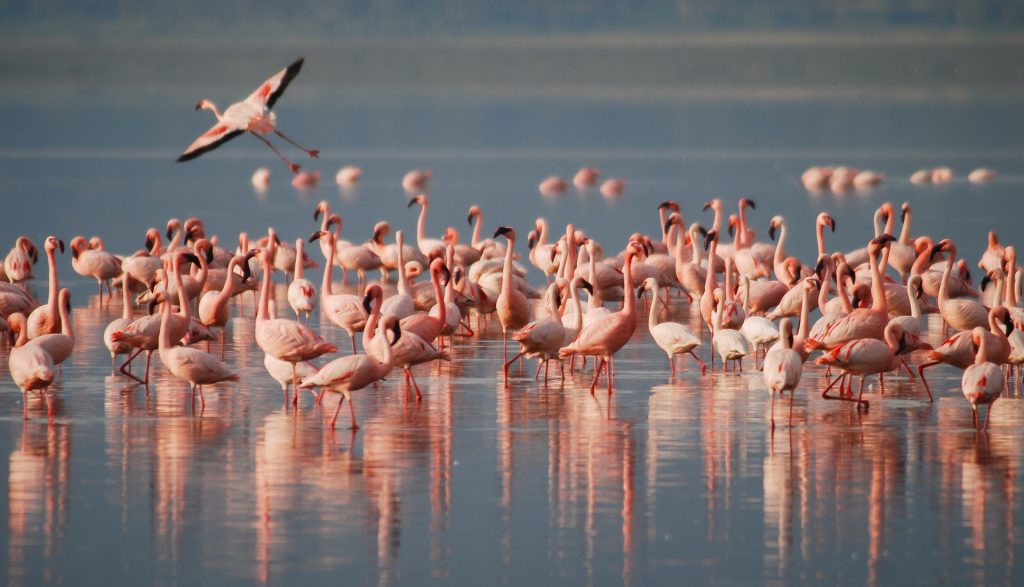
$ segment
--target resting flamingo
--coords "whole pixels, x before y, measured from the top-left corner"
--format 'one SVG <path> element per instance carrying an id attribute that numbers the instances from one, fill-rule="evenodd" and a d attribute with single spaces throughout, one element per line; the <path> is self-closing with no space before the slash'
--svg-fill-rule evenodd
<path id="1" fill-rule="evenodd" d="M 602 370 L 607 366 L 607 390 L 610 395 L 613 389 L 614 369 L 614 354 L 626 344 L 637 328 L 635 298 L 630 294 L 632 286 L 632 266 L 634 259 L 641 251 L 640 245 L 632 242 L 626 254 L 623 269 L 623 288 L 626 292 L 621 310 L 617 312 L 612 312 L 584 326 L 574 342 L 560 350 L 559 357 L 563 359 L 575 355 L 588 355 L 600 357 L 590 391 L 593 395 Z"/>
<path id="2" fill-rule="evenodd" d="M 971 403 L 974 427 L 979 427 L 978 405 L 990 405 L 989 409 L 985 419 L 983 430 L 988 429 L 992 406 L 1001 394 L 1004 386 L 1004 379 L 1003 374 L 998 365 L 987 360 L 987 341 L 984 328 L 976 327 L 972 332 L 972 340 L 977 349 L 975 356 L 974 363 L 966 368 L 962 376 L 961 382 L 963 395 Z"/>
<path id="3" fill-rule="evenodd" d="M 299 73 L 304 62 L 304 58 L 299 58 L 290 65 L 268 79 L 255 91 L 244 100 L 230 105 L 222 114 L 213 102 L 203 99 L 195 106 L 196 110 L 205 109 L 213 112 L 219 122 L 194 141 L 178 158 L 178 162 L 188 161 L 216 148 L 239 135 L 248 132 L 266 145 L 283 161 L 287 164 L 293 173 L 298 173 L 300 167 L 282 155 L 266 136 L 272 132 L 314 158 L 318 158 L 320 151 L 307 149 L 303 147 L 277 129 L 276 116 L 271 110 L 291 82 Z"/>
<path id="4" fill-rule="evenodd" d="M 54 380 L 54 365 L 51 355 L 40 346 L 29 342 L 26 327 L 26 317 L 20 313 L 12 313 L 7 319 L 10 328 L 17 336 L 15 344 L 9 353 L 8 370 L 13 380 L 23 393 L 23 418 L 27 420 L 27 395 L 29 391 L 42 391 L 47 404 L 48 415 L 53 416 L 53 411 L 49 396 L 48 389 Z"/>
<path id="5" fill-rule="evenodd" d="M 110 281 L 122 274 L 122 260 L 115 256 L 101 249 L 90 249 L 88 244 L 83 237 L 77 236 L 68 244 L 72 254 L 72 266 L 76 273 L 85 277 L 94 278 L 97 282 L 100 302 L 103 298 L 103 285 L 107 286 L 108 296 L 113 294 L 110 287 Z"/>
<path id="6" fill-rule="evenodd" d="M 12 283 L 18 284 L 34 278 L 33 270 L 33 266 L 38 260 L 38 250 L 32 241 L 28 237 L 22 236 L 16 240 L 15 246 L 9 252 L 4 260 L 4 271 L 8 280 Z"/>
<path id="7" fill-rule="evenodd" d="M 257 344 L 264 353 L 270 354 L 278 359 L 292 364 L 293 372 L 293 386 L 297 388 L 298 380 L 295 364 L 313 359 L 325 354 L 337 352 L 337 347 L 322 338 L 308 327 L 295 321 L 269 317 L 270 264 L 271 266 L 270 251 L 263 251 L 260 256 L 263 267 L 263 280 L 261 288 L 255 328 L 255 339 Z M 293 395 L 293 403 L 297 404 L 298 396 L 297 390 Z"/>
<path id="8" fill-rule="evenodd" d="M 790 401 L 788 423 L 792 425 L 792 417 L 793 395 L 801 379 L 803 359 L 797 351 L 793 349 L 794 338 L 791 319 L 783 317 L 779 326 L 779 340 L 781 345 L 773 347 L 766 355 L 763 362 L 763 378 L 770 393 L 770 415 L 771 429 L 775 430 L 774 411 L 774 402 L 776 394 L 781 397 L 787 390 L 790 394 Z"/>

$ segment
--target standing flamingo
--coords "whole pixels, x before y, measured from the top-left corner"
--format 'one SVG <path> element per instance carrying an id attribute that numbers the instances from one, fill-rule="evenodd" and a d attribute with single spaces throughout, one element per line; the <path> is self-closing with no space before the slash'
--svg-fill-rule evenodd
<path id="1" fill-rule="evenodd" d="M 326 239 L 328 244 L 327 261 L 324 271 L 321 287 L 321 314 L 327 317 L 334 324 L 346 330 L 350 337 L 353 355 L 356 351 L 355 333 L 363 330 L 367 321 L 368 314 L 363 305 L 363 297 L 349 294 L 333 294 L 332 275 L 335 252 L 335 236 L 332 232 L 319 231 L 313 233 L 310 237 L 310 242 L 318 239 L 322 242 Z"/>
<path id="2" fill-rule="evenodd" d="M 310 280 L 303 278 L 303 239 L 297 239 L 295 243 L 296 258 L 294 266 L 294 277 L 287 289 L 287 299 L 295 314 L 297 319 L 302 319 L 303 315 L 307 323 L 312 310 L 317 306 L 317 292 L 314 284 Z M 324 270 L 330 272 L 329 268 Z"/>
<path id="3" fill-rule="evenodd" d="M 112 337 L 114 332 L 127 328 L 132 323 L 132 307 L 130 295 L 131 284 L 132 278 L 130 273 L 126 272 L 122 274 L 122 317 L 114 320 L 108 324 L 104 331 L 103 337 L 104 343 L 111 355 L 111 375 L 115 374 L 116 360 L 117 356 L 123 354 L 130 354 L 133 348 L 125 342 L 115 342 Z"/>
<path id="4" fill-rule="evenodd" d="M 265 136 L 272 132 L 314 158 L 318 158 L 320 151 L 306 149 L 278 130 L 276 124 L 276 116 L 271 110 L 291 82 L 298 74 L 304 62 L 304 58 L 300 58 L 290 65 L 265 81 L 260 87 L 244 100 L 230 105 L 222 114 L 217 108 L 215 104 L 208 100 L 202 100 L 196 105 L 195 110 L 205 109 L 213 112 L 219 122 L 194 141 L 178 158 L 178 162 L 188 161 L 216 148 L 242 133 L 248 132 L 265 144 L 283 161 L 287 164 L 293 173 L 298 173 L 299 166 L 284 157 Z"/>
<path id="5" fill-rule="evenodd" d="M 69 244 L 72 255 L 72 267 L 80 276 L 93 278 L 97 281 L 100 301 L 103 299 L 103 285 L 107 286 L 108 295 L 112 294 L 110 287 L 110 280 L 115 278 L 122 273 L 122 260 L 115 256 L 101 249 L 90 249 L 84 237 L 77 236 Z"/>
<path id="6" fill-rule="evenodd" d="M 55 256 L 55 252 L 58 248 L 63 254 L 64 250 L 64 243 L 55 237 L 51 236 L 46 239 L 44 247 L 48 262 L 49 289 L 47 303 L 38 307 L 29 314 L 27 324 L 27 333 L 30 339 L 35 338 L 44 334 L 59 332 L 61 327 L 58 305 L 59 282 Z"/>
<path id="7" fill-rule="evenodd" d="M 972 332 L 972 342 L 977 347 L 974 363 L 966 368 L 962 376 L 961 384 L 964 397 L 971 403 L 974 427 L 979 428 L 978 405 L 990 405 L 989 409 L 985 419 L 983 429 L 987 431 L 991 414 L 991 405 L 1000 397 L 1004 384 L 1003 373 L 997 365 L 987 360 L 986 353 L 986 347 L 987 343 L 984 328 L 976 327 Z"/>
<path id="8" fill-rule="evenodd" d="M 866 375 L 879 374 L 881 378 L 881 390 L 884 395 L 884 373 L 895 370 L 900 364 L 900 357 L 905 347 L 905 336 L 899 324 L 887 324 L 884 333 L 884 341 L 873 338 L 863 338 L 850 341 L 834 348 L 826 354 L 816 359 L 815 363 L 840 368 L 846 376 L 861 375 L 859 392 L 855 402 L 860 406 L 868 407 L 868 403 L 862 399 Z M 846 399 L 830 397 L 826 394 L 832 386 L 844 377 L 838 377 L 822 394 L 823 399 Z"/>
<path id="9" fill-rule="evenodd" d="M 652 292 L 652 304 L 648 318 L 648 328 L 652 337 L 661 349 L 666 353 L 670 366 L 670 376 L 674 377 L 676 372 L 675 359 L 677 355 L 689 354 L 700 364 L 702 376 L 706 371 L 706 364 L 695 354 L 695 349 L 701 346 L 701 340 L 687 328 L 681 324 L 674 322 L 658 322 L 658 314 L 662 309 L 657 280 L 648 277 L 642 286 Z"/>
<path id="10" fill-rule="evenodd" d="M 513 258 L 516 232 L 512 227 L 502 226 L 496 230 L 493 237 L 504 236 L 508 241 L 502 275 L 501 289 L 497 298 L 496 310 L 502 327 L 503 339 L 503 361 L 508 361 L 507 350 L 509 332 L 523 328 L 530 320 L 530 308 L 525 296 L 513 285 Z"/>
<path id="11" fill-rule="evenodd" d="M 229 303 L 234 291 L 233 280 L 229 278 L 224 281 L 221 291 L 209 291 L 203 294 L 199 301 L 197 311 L 200 322 L 209 329 L 216 327 L 221 330 L 221 348 L 223 357 L 226 335 L 226 325 L 230 318 L 230 310 Z M 242 283 L 246 282 L 251 276 L 248 260 L 256 254 L 251 251 L 244 255 L 234 256 L 228 265 L 227 272 L 229 276 L 234 275 L 234 269 L 240 266 L 242 273 Z"/>
<path id="12" fill-rule="evenodd" d="M 801 379 L 803 359 L 797 351 L 793 349 L 793 332 L 792 323 L 789 318 L 783 318 L 779 326 L 781 346 L 774 346 L 766 355 L 763 362 L 763 377 L 771 395 L 770 421 L 772 431 L 775 427 L 774 414 L 774 402 L 776 393 L 781 397 L 784 392 L 790 392 L 790 405 L 788 423 L 792 424 L 792 416 L 793 394 Z"/>
<path id="13" fill-rule="evenodd" d="M 14 382 L 21 390 L 23 394 L 23 416 L 27 421 L 27 392 L 32 391 L 41 391 L 45 397 L 48 409 L 48 415 L 52 416 L 53 412 L 48 390 L 54 379 L 54 366 L 52 357 L 41 346 L 29 343 L 26 327 L 26 319 L 22 313 L 14 313 L 8 316 L 8 325 L 17 336 L 14 348 L 10 349 L 8 369 Z"/>
<path id="14" fill-rule="evenodd" d="M 70 290 L 64 288 L 59 292 L 58 303 L 61 326 L 61 332 L 44 334 L 32 339 L 30 343 L 39 345 L 51 355 L 54 365 L 59 366 L 73 353 L 75 342 L 70 316 Z"/>
<path id="15" fill-rule="evenodd" d="M 637 328 L 635 297 L 629 293 L 632 289 L 632 266 L 634 259 L 641 251 L 641 246 L 637 243 L 631 243 L 625 257 L 623 269 L 623 288 L 626 293 L 621 311 L 610 313 L 584 326 L 574 342 L 559 351 L 560 358 L 566 358 L 575 355 L 588 355 L 600 357 L 590 389 L 592 396 L 602 371 L 607 367 L 607 388 L 609 396 L 613 391 L 614 368 L 614 354 L 626 344 Z M 512 247 L 510 243 L 509 254 Z"/>
<path id="16" fill-rule="evenodd" d="M 445 244 L 440 240 L 426 237 L 425 232 L 426 217 L 429 209 L 429 198 L 424 194 L 419 194 L 410 200 L 407 207 L 411 207 L 416 204 L 420 204 L 421 208 L 417 224 L 417 246 L 423 255 L 429 259 L 443 256 Z"/>
<path id="17" fill-rule="evenodd" d="M 270 354 L 278 359 L 292 364 L 293 376 L 293 386 L 297 388 L 293 396 L 293 403 L 297 404 L 298 398 L 297 386 L 298 380 L 295 363 L 305 362 L 325 354 L 336 352 L 337 347 L 322 338 L 306 326 L 294 321 L 269 317 L 270 264 L 271 266 L 270 251 L 262 251 L 261 258 L 264 270 L 256 321 L 255 336 L 257 344 L 264 353 Z"/>
<path id="18" fill-rule="evenodd" d="M 960 331 L 970 331 L 975 327 L 985 325 L 987 318 L 987 311 L 981 303 L 969 298 L 952 298 L 949 293 L 950 283 L 950 277 L 957 253 L 957 249 L 954 243 L 948 239 L 943 239 L 935 248 L 935 252 L 948 252 L 949 256 L 943 274 L 938 294 L 938 306 L 940 314 L 947 324 Z"/>

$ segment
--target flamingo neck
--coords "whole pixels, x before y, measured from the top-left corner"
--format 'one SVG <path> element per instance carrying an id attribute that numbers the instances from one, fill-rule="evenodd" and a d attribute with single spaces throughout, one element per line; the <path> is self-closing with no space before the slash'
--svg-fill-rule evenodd
<path id="1" fill-rule="evenodd" d="M 978 348 L 975 357 L 974 364 L 979 365 L 987 362 L 987 345 L 986 336 L 980 336 L 979 339 Z"/>
<path id="2" fill-rule="evenodd" d="M 715 260 L 717 256 L 717 240 L 712 240 L 708 252 L 708 260 L 705 285 L 705 294 L 711 294 L 717 285 L 715 270 Z"/>
<path id="3" fill-rule="evenodd" d="M 574 282 L 570 288 L 571 302 L 575 311 L 575 313 L 572 328 L 578 332 L 582 327 L 582 320 L 583 318 L 581 302 L 579 295 L 579 284 Z"/>
<path id="4" fill-rule="evenodd" d="M 191 311 L 190 302 L 184 288 L 180 267 L 180 263 L 176 262 L 174 266 L 174 278 L 177 289 L 181 314 L 187 321 L 191 321 Z M 200 261 L 203 266 L 203 279 L 205 280 L 205 263 L 200 255 Z M 169 300 L 165 303 L 170 303 Z"/>
<path id="5" fill-rule="evenodd" d="M 257 322 L 269 319 L 269 298 L 271 269 L 270 264 L 268 259 L 264 258 L 262 262 L 263 270 L 263 275 L 257 312 Z M 331 268 L 331 263 L 325 270 L 325 276 L 324 286 L 327 291 L 330 287 L 330 279 L 329 275 Z"/>
<path id="6" fill-rule="evenodd" d="M 635 296 L 632 292 L 632 265 L 635 254 L 627 254 L 625 260 L 623 271 L 623 281 L 624 299 L 622 311 L 628 315 L 635 315 Z"/>
<path id="7" fill-rule="evenodd" d="M 910 281 L 908 279 L 907 293 L 911 311 L 911 317 L 916 320 L 920 320 L 921 314 L 921 310 L 920 301 L 910 285 Z"/>
<path id="8" fill-rule="evenodd" d="M 19 348 L 24 346 L 28 341 L 27 325 L 27 321 L 23 319 L 20 324 L 20 326 L 18 329 L 18 335 L 15 344 L 15 348 Z"/>
<path id="9" fill-rule="evenodd" d="M 376 303 L 371 306 L 372 310 L 368 318 L 362 333 L 362 340 L 364 352 L 368 352 L 372 340 L 376 337 L 377 331 L 377 327 L 380 317 L 380 304 Z M 385 345 L 389 347 L 391 345 Z"/>
<path id="10" fill-rule="evenodd" d="M 909 208 L 905 213 L 898 243 L 905 245 L 910 245 L 910 238 L 912 214 Z"/>
<path id="11" fill-rule="evenodd" d="M 745 276 L 743 278 L 744 296 L 745 296 L 743 308 L 746 315 L 750 315 L 750 282 L 749 277 Z"/>
<path id="12" fill-rule="evenodd" d="M 336 250 L 335 239 L 329 231 L 327 235 L 328 241 L 327 265 L 324 269 L 321 288 L 322 295 L 328 296 L 333 295 L 332 286 L 332 274 Z M 400 263 L 399 267 L 400 275 L 404 275 L 404 269 Z"/>
<path id="13" fill-rule="evenodd" d="M 882 313 L 887 312 L 887 303 L 884 290 L 882 273 L 879 265 L 878 254 L 877 250 L 869 251 L 869 266 L 871 271 L 872 283 L 871 287 L 873 300 L 872 301 L 872 309 L 877 312 Z"/>
<path id="14" fill-rule="evenodd" d="M 471 238 L 471 244 L 474 248 L 478 248 L 481 243 L 482 217 L 482 213 L 476 215 Z"/>
<path id="15" fill-rule="evenodd" d="M 828 300 L 828 298 L 831 276 L 831 263 L 827 262 L 824 268 L 824 272 L 819 289 L 818 298 L 818 306 L 820 307 L 823 313 Z"/>
<path id="16" fill-rule="evenodd" d="M 397 269 L 399 278 L 398 280 L 397 287 L 398 293 L 404 295 L 410 295 L 410 289 L 404 263 L 404 238 L 400 235 L 396 235 L 397 257 L 398 267 Z"/>
<path id="17" fill-rule="evenodd" d="M 437 320 L 443 327 L 446 323 L 447 317 L 447 305 L 445 295 L 442 290 L 440 283 L 439 271 L 431 271 L 431 280 L 433 287 L 439 310 Z M 449 278 L 449 283 L 452 281 Z"/>
<path id="18" fill-rule="evenodd" d="M 801 303 L 800 318 L 797 336 L 802 340 L 806 340 L 809 334 L 809 327 L 810 299 L 811 297 L 809 289 L 805 289 L 802 296 Z M 823 284 L 820 288 L 827 290 L 827 287 Z"/>
<path id="19" fill-rule="evenodd" d="M 779 239 L 775 249 L 774 262 L 780 265 L 786 259 L 785 249 L 785 243 L 788 233 L 787 225 L 783 221 L 780 225 L 780 230 Z"/>
<path id="20" fill-rule="evenodd" d="M 53 317 L 57 315 L 57 306 L 59 286 L 57 268 L 55 260 L 55 253 L 52 249 L 47 251 L 49 287 L 47 304 L 53 313 Z"/>
<path id="21" fill-rule="evenodd" d="M 949 257 L 945 268 L 944 268 L 938 294 L 938 300 L 940 304 L 949 299 L 948 295 L 949 281 L 955 261 L 956 254 L 956 250 L 954 247 L 949 253 Z"/>
<path id="22" fill-rule="evenodd" d="M 234 270 L 237 266 L 239 262 L 234 258 L 232 258 L 228 265 L 226 272 L 226 276 L 224 285 L 221 290 L 217 295 L 216 302 L 218 307 L 226 305 L 230 299 L 233 292 L 233 280 Z"/>
<path id="23" fill-rule="evenodd" d="M 428 209 L 428 204 L 424 203 L 421 204 L 421 211 L 418 218 L 417 229 L 417 241 L 422 248 L 422 243 L 425 239 L 425 222 Z"/>
<path id="24" fill-rule="evenodd" d="M 588 297 L 588 308 L 595 308 L 603 305 L 597 295 L 596 280 L 595 244 L 594 246 L 592 241 L 588 248 L 589 264 L 589 274 L 594 290 Z"/>
<path id="25" fill-rule="evenodd" d="M 130 298 L 130 289 L 131 277 L 128 272 L 124 272 L 122 286 L 122 303 L 123 307 L 122 314 L 122 319 L 127 320 L 131 320 L 132 316 L 132 310 Z"/>
<path id="26" fill-rule="evenodd" d="M 387 374 L 391 369 L 393 361 L 393 357 L 392 344 L 388 341 L 387 334 L 387 323 L 381 324 L 377 321 L 378 326 L 376 336 L 383 337 L 384 357 L 383 361 L 379 361 L 379 373 Z"/>
<path id="27" fill-rule="evenodd" d="M 61 323 L 61 333 L 66 336 L 74 338 L 73 328 L 70 317 L 67 313 L 68 294 L 65 294 L 64 298 L 59 300 L 59 315 Z"/>
<path id="28" fill-rule="evenodd" d="M 816 228 L 816 235 L 818 251 L 819 256 L 828 254 L 827 253 L 825 242 L 824 227 L 824 223 L 818 222 Z"/>
<path id="29" fill-rule="evenodd" d="M 740 206 L 739 211 L 739 223 L 738 240 L 745 248 L 751 244 L 749 238 L 747 221 L 746 216 L 746 206 Z"/>
<path id="30" fill-rule="evenodd" d="M 204 100 L 201 104 L 201 109 L 209 110 L 213 112 L 218 121 L 223 121 L 223 116 L 219 109 L 213 102 L 208 100 Z"/>
<path id="31" fill-rule="evenodd" d="M 887 234 L 892 234 L 894 226 L 895 220 L 895 212 L 891 212 L 887 214 L 887 218 L 885 223 L 884 232 Z"/>
<path id="32" fill-rule="evenodd" d="M 162 304 L 161 311 L 161 320 L 158 338 L 158 347 L 162 357 L 166 351 L 172 347 L 170 332 L 171 305 L 169 300 L 165 300 Z"/>
<path id="33" fill-rule="evenodd" d="M 661 231 L 662 239 L 663 243 L 667 244 L 668 238 L 668 232 L 665 227 L 665 208 L 658 208 L 659 222 L 659 227 Z"/>
<path id="34" fill-rule="evenodd" d="M 702 256 L 697 238 L 698 231 L 694 230 L 690 231 L 691 262 L 697 265 L 701 263 Z"/>
<path id="35" fill-rule="evenodd" d="M 653 298 L 648 320 L 649 329 L 654 327 L 658 324 L 657 317 L 660 307 L 661 302 L 659 294 L 659 288 L 656 283 L 652 289 Z"/>
<path id="36" fill-rule="evenodd" d="M 910 275 L 921 275 L 930 266 L 930 254 L 931 246 L 928 246 L 918 255 L 911 267 Z"/>
<path id="37" fill-rule="evenodd" d="M 295 244 L 296 252 L 296 256 L 293 273 L 293 280 L 303 279 L 303 256 L 304 244 L 302 239 L 297 239 Z"/>

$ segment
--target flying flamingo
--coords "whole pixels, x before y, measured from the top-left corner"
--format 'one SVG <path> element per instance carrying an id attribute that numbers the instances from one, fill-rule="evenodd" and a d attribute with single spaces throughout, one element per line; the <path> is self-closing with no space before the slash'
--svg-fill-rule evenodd
<path id="1" fill-rule="evenodd" d="M 14 313 L 8 316 L 8 323 L 11 330 L 17 334 L 16 344 L 10 351 L 8 369 L 14 382 L 21 390 L 23 394 L 23 416 L 27 421 L 27 392 L 32 391 L 41 391 L 45 397 L 48 409 L 48 415 L 52 416 L 53 412 L 48 390 L 54 379 L 54 366 L 52 357 L 41 346 L 29 343 L 26 327 L 26 319 L 22 313 Z"/>
<path id="2" fill-rule="evenodd" d="M 293 374 L 293 386 L 297 389 L 293 395 L 293 403 L 297 404 L 298 398 L 297 386 L 299 382 L 297 372 L 295 367 L 296 363 L 305 362 L 325 354 L 337 352 L 337 347 L 322 338 L 307 326 L 291 320 L 270 317 L 269 310 L 270 270 L 270 251 L 263 251 L 260 256 L 263 267 L 263 277 L 256 320 L 255 337 L 257 344 L 264 353 L 270 354 L 278 359 L 292 364 Z"/>
<path id="3" fill-rule="evenodd" d="M 295 313 L 297 319 L 301 319 L 305 313 L 305 320 L 308 324 L 309 316 L 317 304 L 317 291 L 314 284 L 310 280 L 303 278 L 303 240 L 298 238 L 295 242 L 296 256 L 294 268 L 294 277 L 287 289 L 287 300 Z"/>
<path id="4" fill-rule="evenodd" d="M 766 355 L 763 362 L 763 377 L 771 395 L 771 406 L 770 410 L 771 430 L 775 429 L 774 412 L 774 403 L 775 395 L 779 393 L 780 399 L 784 392 L 790 392 L 789 424 L 791 425 L 792 417 L 793 393 L 801 380 L 803 359 L 797 351 L 793 349 L 794 340 L 792 324 L 789 318 L 783 318 L 779 326 L 781 346 L 774 346 Z"/>
<path id="5" fill-rule="evenodd" d="M 177 346 L 177 341 L 173 338 L 171 323 L 171 305 L 168 301 L 163 304 L 158 342 L 159 356 L 162 363 L 174 376 L 189 383 L 193 399 L 197 390 L 200 396 L 201 404 L 205 408 L 205 401 L 201 386 L 227 381 L 239 381 L 239 375 L 231 370 L 222 362 L 209 353 L 191 347 Z"/>
<path id="6" fill-rule="evenodd" d="M 652 292 L 652 304 L 648 318 L 648 329 L 656 343 L 666 353 L 670 366 L 670 376 L 674 377 L 676 372 L 675 359 L 677 355 L 689 354 L 700 364 L 702 376 L 706 371 L 706 365 L 697 355 L 694 350 L 702 345 L 700 339 L 684 326 L 676 322 L 658 322 L 658 315 L 662 308 L 657 280 L 648 277 L 642 286 Z"/>
<path id="7" fill-rule="evenodd" d="M 493 237 L 504 236 L 508 241 L 502 274 L 501 289 L 497 298 L 496 310 L 501 324 L 503 336 L 503 361 L 508 362 L 507 349 L 509 332 L 523 328 L 530 320 L 530 307 L 524 295 L 513 285 L 513 253 L 516 237 L 516 232 L 512 227 L 502 226 L 496 230 Z"/>
<path id="8" fill-rule="evenodd" d="M 974 427 L 979 428 L 978 405 L 990 405 L 983 428 L 987 431 L 991 414 L 991 405 L 1000 397 L 1004 384 L 1003 373 L 997 365 L 987 360 L 986 351 L 987 342 L 984 329 L 977 326 L 972 333 L 972 341 L 977 348 L 974 363 L 966 368 L 962 376 L 962 391 L 965 398 L 971 403 Z"/>
<path id="9" fill-rule="evenodd" d="M 55 257 L 55 252 L 58 248 L 63 254 L 64 250 L 64 242 L 50 235 L 46 240 L 44 247 L 48 262 L 49 289 L 47 303 L 33 310 L 27 320 L 27 335 L 32 339 L 44 334 L 60 332 L 61 324 L 58 308 L 58 297 L 59 289 L 58 274 Z"/>
<path id="10" fill-rule="evenodd" d="M 205 109 L 212 111 L 219 122 L 194 141 L 178 158 L 178 162 L 188 161 L 216 148 L 242 133 L 248 132 L 265 144 L 283 161 L 287 164 L 293 173 L 299 173 L 299 166 L 282 155 L 266 136 L 272 132 L 314 158 L 318 158 L 320 151 L 306 149 L 278 130 L 276 126 L 276 116 L 271 110 L 292 80 L 297 76 L 304 62 L 304 58 L 300 58 L 290 65 L 265 81 L 260 87 L 243 101 L 232 104 L 222 114 L 213 102 L 203 99 L 196 105 L 195 110 Z"/>
<path id="11" fill-rule="evenodd" d="M 574 342 L 560 350 L 559 357 L 566 358 L 575 355 L 588 355 L 600 357 L 589 392 L 593 395 L 602 370 L 607 366 L 608 371 L 607 375 L 608 393 L 612 394 L 614 374 L 614 354 L 626 344 L 637 328 L 635 297 L 629 293 L 632 289 L 632 265 L 636 256 L 641 253 L 641 246 L 637 243 L 631 243 L 626 255 L 623 268 L 623 288 L 626 293 L 621 310 L 607 314 L 584 326 Z M 508 259 L 510 263 L 512 245 L 510 243 Z"/>

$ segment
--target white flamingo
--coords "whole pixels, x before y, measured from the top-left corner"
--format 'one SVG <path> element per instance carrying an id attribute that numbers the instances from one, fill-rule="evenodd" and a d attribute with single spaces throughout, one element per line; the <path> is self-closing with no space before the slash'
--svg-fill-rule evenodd
<path id="1" fill-rule="evenodd" d="M 784 392 L 790 392 L 790 404 L 788 422 L 792 424 L 793 393 L 801 380 L 803 359 L 797 351 L 793 349 L 794 338 L 792 324 L 789 318 L 783 318 L 779 325 L 781 346 L 774 346 L 766 355 L 763 362 L 763 377 L 771 395 L 770 421 L 772 431 L 775 427 L 774 414 L 774 401 L 777 393 L 781 398 Z"/>

